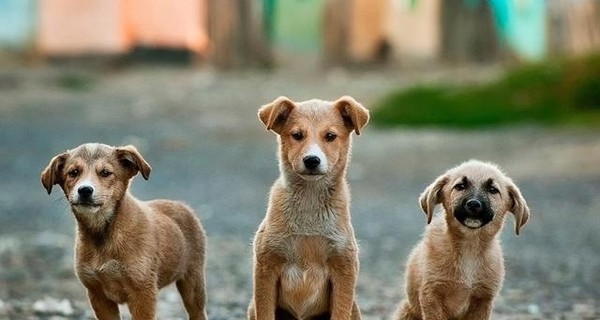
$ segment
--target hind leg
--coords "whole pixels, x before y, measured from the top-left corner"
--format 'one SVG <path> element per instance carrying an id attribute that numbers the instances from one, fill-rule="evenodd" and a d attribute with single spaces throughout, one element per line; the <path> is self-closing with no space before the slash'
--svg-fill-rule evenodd
<path id="1" fill-rule="evenodd" d="M 176 282 L 177 289 L 180 293 L 190 320 L 206 320 L 207 318 L 205 307 L 206 303 L 205 286 L 203 270 L 203 266 L 199 266 L 194 270 L 190 270 L 184 278 Z"/>

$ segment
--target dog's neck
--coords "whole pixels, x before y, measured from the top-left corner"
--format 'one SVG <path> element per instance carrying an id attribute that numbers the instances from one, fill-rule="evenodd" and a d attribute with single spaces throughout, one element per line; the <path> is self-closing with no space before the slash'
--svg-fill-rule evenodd
<path id="1" fill-rule="evenodd" d="M 298 235 L 322 235 L 327 234 L 331 235 L 338 232 L 338 226 L 341 217 L 345 219 L 348 209 L 348 195 L 347 186 L 344 173 L 330 176 L 325 176 L 317 180 L 305 180 L 292 172 L 280 176 L 279 185 L 283 187 L 281 201 L 278 205 L 282 206 L 282 211 L 287 222 L 291 230 Z"/>

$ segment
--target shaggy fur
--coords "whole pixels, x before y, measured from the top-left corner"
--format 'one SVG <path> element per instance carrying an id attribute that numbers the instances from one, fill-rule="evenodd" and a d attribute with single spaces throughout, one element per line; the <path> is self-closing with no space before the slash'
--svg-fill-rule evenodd
<path id="1" fill-rule="evenodd" d="M 491 319 L 493 300 L 501 288 L 504 276 L 503 256 L 499 238 L 499 233 L 503 226 L 506 212 L 514 213 L 517 236 L 530 215 L 529 209 L 517 186 L 493 164 L 471 160 L 448 171 L 436 179 L 420 196 L 420 206 L 426 214 L 429 225 L 424 234 L 423 239 L 413 250 L 408 259 L 405 282 L 406 298 L 400 305 L 395 318 L 399 320 L 434 320 L 463 319 L 476 320 Z M 444 214 L 432 220 L 434 207 L 441 202 Z"/>
<path id="2" fill-rule="evenodd" d="M 149 178 L 151 167 L 133 146 L 117 147 L 91 143 L 85 144 L 54 157 L 41 175 L 41 182 L 50 195 L 53 185 L 57 184 L 62 188 L 77 222 L 75 267 L 78 278 L 87 289 L 88 297 L 97 319 L 120 319 L 118 304 L 126 303 L 133 318 L 137 320 L 155 319 L 158 290 L 175 281 L 182 298 L 190 319 L 206 320 L 205 305 L 204 270 L 205 234 L 197 217 L 189 207 L 181 203 L 167 200 L 139 201 L 128 192 L 130 179 L 140 172 L 145 179 Z"/>
<path id="3" fill-rule="evenodd" d="M 368 110 L 347 95 L 334 102 L 312 100 L 296 103 L 283 96 L 259 109 L 259 117 L 266 127 L 278 134 L 279 150 L 280 176 L 271 188 L 267 213 L 256 234 L 254 242 L 254 287 L 253 298 L 248 311 L 248 320 L 295 319 L 301 320 L 316 319 L 328 319 L 345 320 L 361 318 L 355 299 L 355 287 L 359 270 L 358 251 L 349 213 L 350 196 L 345 176 L 350 154 L 352 130 L 358 135 L 369 120 Z"/>

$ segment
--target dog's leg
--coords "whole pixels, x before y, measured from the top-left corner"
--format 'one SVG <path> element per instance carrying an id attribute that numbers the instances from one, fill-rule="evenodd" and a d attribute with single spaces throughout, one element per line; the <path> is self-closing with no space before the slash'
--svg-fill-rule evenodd
<path id="1" fill-rule="evenodd" d="M 254 281 L 253 304 L 249 309 L 254 309 L 254 318 L 249 313 L 249 319 L 262 320 L 274 320 L 277 301 L 277 282 L 280 270 L 284 262 L 282 258 L 273 254 L 265 253 L 257 255 L 261 257 L 261 259 L 256 259 L 254 271 Z"/>
<path id="2" fill-rule="evenodd" d="M 87 292 L 90 303 L 94 311 L 95 316 L 99 320 L 120 320 L 120 315 L 118 307 L 118 304 L 108 299 L 102 292 L 98 292 L 89 290 Z"/>
<path id="3" fill-rule="evenodd" d="M 354 320 L 361 320 L 362 318 L 362 316 L 355 299 L 352 309 L 352 314 L 351 319 Z"/>
<path id="4" fill-rule="evenodd" d="M 361 316 L 357 306 L 355 309 L 355 287 L 357 279 L 357 263 L 353 254 L 345 254 L 332 257 L 330 261 L 332 288 L 332 298 L 331 319 L 342 320 L 361 319 Z"/>
<path id="5" fill-rule="evenodd" d="M 493 298 L 472 298 L 470 302 L 469 308 L 464 318 L 466 320 L 486 320 L 491 319 L 492 308 L 493 304 Z"/>
<path id="6" fill-rule="evenodd" d="M 393 318 L 393 319 L 398 320 L 421 320 L 421 318 L 418 314 L 418 313 L 411 312 L 410 307 L 408 301 L 402 301 L 400 305 Z"/>
<path id="7" fill-rule="evenodd" d="M 136 290 L 136 294 L 129 298 L 128 306 L 133 320 L 151 320 L 156 319 L 156 306 L 157 302 L 158 288 L 148 285 L 147 287 L 143 287 Z"/>
<path id="8" fill-rule="evenodd" d="M 197 269 L 191 270 L 188 273 L 183 279 L 176 282 L 177 288 L 181 296 L 190 320 L 206 320 L 207 318 L 205 307 L 206 302 L 205 285 L 202 266 L 197 266 Z"/>
<path id="9" fill-rule="evenodd" d="M 419 299 L 421 306 L 423 320 L 446 320 L 450 318 L 446 316 L 444 311 L 442 299 L 440 295 L 436 291 L 434 286 L 425 284 L 420 292 Z"/>

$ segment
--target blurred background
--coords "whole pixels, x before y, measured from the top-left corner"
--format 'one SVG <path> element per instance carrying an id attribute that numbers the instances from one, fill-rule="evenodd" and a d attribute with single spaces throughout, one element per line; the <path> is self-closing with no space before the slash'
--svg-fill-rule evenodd
<path id="1" fill-rule="evenodd" d="M 494 319 L 600 319 L 600 11 L 599 0 L 149 0 L 0 0 L 0 319 L 91 319 L 85 292 L 73 272 L 74 219 L 58 188 L 49 197 L 39 182 L 40 173 L 54 155 L 85 142 L 136 145 L 154 168 L 150 181 L 134 178 L 133 192 L 139 199 L 168 198 L 185 201 L 196 210 L 208 233 L 207 281 L 209 319 L 244 319 L 251 292 L 251 240 L 264 214 L 268 190 L 278 175 L 275 135 L 266 131 L 255 115 L 259 106 L 284 95 L 298 101 L 314 98 L 333 100 L 348 93 L 371 110 L 371 122 L 363 135 L 355 138 L 350 172 L 353 223 L 360 246 L 361 270 L 356 294 L 365 319 L 389 319 L 402 296 L 404 263 L 410 249 L 418 241 L 426 222 L 416 200 L 421 191 L 445 169 L 472 158 L 496 162 L 518 183 L 531 208 L 532 218 L 518 238 L 513 233 L 513 218 L 509 215 L 502 235 L 506 264 L 506 281 L 494 309 Z M 187 318 L 176 290 L 168 286 L 159 297 L 160 320 Z"/>

